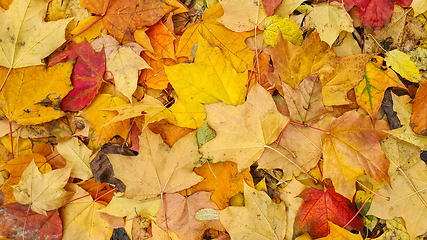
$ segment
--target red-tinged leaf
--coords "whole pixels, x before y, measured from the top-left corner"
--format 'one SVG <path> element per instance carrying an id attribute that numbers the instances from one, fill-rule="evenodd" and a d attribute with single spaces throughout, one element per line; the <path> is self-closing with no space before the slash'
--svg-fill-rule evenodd
<path id="1" fill-rule="evenodd" d="M 282 1 L 283 0 L 263 0 L 263 3 L 264 7 L 267 12 L 268 16 L 272 16 L 277 7 L 279 6 Z"/>
<path id="2" fill-rule="evenodd" d="M 21 239 L 36 239 L 43 240 L 58 239 L 62 239 L 62 223 L 59 215 L 55 212 L 47 212 L 47 216 L 33 212 L 32 210 L 28 210 L 29 206 L 18 204 L 20 203 L 11 203 L 13 204 L 8 204 L 0 208 L 0 236 L 6 237 L 10 240 Z M 25 232 L 23 237 L 23 229 Z M 23 228 L 25 223 L 25 229 Z"/>
<path id="3" fill-rule="evenodd" d="M 68 94 L 61 102 L 61 109 L 64 111 L 78 111 L 89 105 L 96 95 L 103 81 L 103 77 L 105 70 L 105 54 L 103 49 L 99 52 L 95 52 L 91 45 L 86 40 L 77 44 L 71 44 L 68 49 L 68 50 L 61 53 L 50 62 L 49 66 L 52 66 L 60 62 L 65 62 L 69 60 L 77 58 L 77 61 L 74 67 L 73 72 L 71 77 L 72 83 L 75 88 L 71 91 Z"/>
<path id="4" fill-rule="evenodd" d="M 391 21 L 391 17 L 393 12 L 395 3 L 400 5 L 403 7 L 408 7 L 412 4 L 412 0 L 344 0 L 345 7 L 348 12 L 353 6 L 358 6 L 358 13 L 360 17 L 363 24 L 375 30 L 379 30 Z M 341 2 L 341 0 L 332 0 L 334 1 Z"/>
<path id="5" fill-rule="evenodd" d="M 326 237 L 330 232 L 328 221 L 342 227 L 357 213 L 356 205 L 341 195 L 335 192 L 333 185 L 325 191 L 314 188 L 306 189 L 299 195 L 304 201 L 297 214 L 294 225 L 296 235 L 300 235 L 306 232 L 314 239 L 317 238 Z M 346 228 L 350 230 L 353 229 L 361 231 L 363 227 L 362 218 L 359 214 Z"/>

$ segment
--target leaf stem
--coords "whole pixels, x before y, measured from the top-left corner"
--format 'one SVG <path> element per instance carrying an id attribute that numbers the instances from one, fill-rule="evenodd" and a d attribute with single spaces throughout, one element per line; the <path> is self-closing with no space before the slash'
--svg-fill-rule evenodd
<path id="1" fill-rule="evenodd" d="M 356 213 L 347 223 L 347 224 L 344 225 L 343 228 L 347 227 L 357 216 L 361 211 L 367 202 L 369 198 L 365 199 L 365 200 L 362 205 Z"/>
<path id="2" fill-rule="evenodd" d="M 410 179 L 403 170 L 399 167 L 396 168 L 405 176 L 405 177 L 412 187 L 416 194 L 422 202 L 423 203 L 425 207 L 427 207 L 427 203 L 426 202 L 423 198 L 419 193 L 415 186 Z"/>
<path id="3" fill-rule="evenodd" d="M 279 151 L 274 148 L 271 147 L 267 145 L 264 145 L 264 147 L 268 148 L 277 153 L 288 160 L 289 161 L 293 164 L 304 173 L 308 175 L 311 179 L 312 178 L 317 184 L 318 180 L 312 176 L 305 170 L 301 167 L 295 162 Z"/>
<path id="4" fill-rule="evenodd" d="M 297 122 L 290 121 L 291 124 L 297 125 L 310 128 L 315 130 L 320 131 L 329 135 L 331 134 L 331 132 L 323 130 L 323 129 L 318 128 L 310 126 L 306 124 L 297 123 Z"/>
<path id="5" fill-rule="evenodd" d="M 390 197 L 386 197 L 379 194 L 373 191 L 367 187 L 358 180 L 356 180 L 356 184 L 357 183 L 362 187 L 373 194 L 384 199 L 388 201 L 390 200 Z"/>
<path id="6" fill-rule="evenodd" d="M 12 160 L 14 157 L 14 152 L 13 143 L 12 128 L 12 123 L 13 122 L 9 121 L 9 126 L 10 136 L 11 142 L 11 146 Z"/>
<path id="7" fill-rule="evenodd" d="M 12 68 L 12 66 L 11 66 L 8 71 L 2 84 L 0 88 L 0 93 L 2 91 L 3 87 L 4 87 L 7 80 L 11 72 Z"/>
<path id="8" fill-rule="evenodd" d="M 189 8 L 183 3 L 182 4 L 181 0 L 178 0 L 179 3 L 190 12 L 199 20 L 197 21 L 203 21 L 196 15 L 198 14 L 196 14 Z"/>

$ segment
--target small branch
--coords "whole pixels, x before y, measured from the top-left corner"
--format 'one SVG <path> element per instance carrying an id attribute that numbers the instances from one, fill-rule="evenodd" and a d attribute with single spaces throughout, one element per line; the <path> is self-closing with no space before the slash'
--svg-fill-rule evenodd
<path id="1" fill-rule="evenodd" d="M 362 205 L 357 212 L 347 223 L 347 224 L 344 225 L 343 228 L 347 227 L 357 216 L 361 211 L 367 202 L 369 198 L 365 199 L 365 200 Z"/>

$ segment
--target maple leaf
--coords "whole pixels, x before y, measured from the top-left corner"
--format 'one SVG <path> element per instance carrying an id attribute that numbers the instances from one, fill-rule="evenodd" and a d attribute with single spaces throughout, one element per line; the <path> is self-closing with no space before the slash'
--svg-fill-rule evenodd
<path id="1" fill-rule="evenodd" d="M 92 177 L 92 172 L 89 164 L 90 160 L 89 159 L 92 153 L 92 151 L 85 146 L 81 141 L 76 138 L 72 138 L 67 141 L 58 143 L 57 148 L 58 152 L 65 158 L 67 162 L 67 166 L 71 167 L 71 177 L 79 178 L 85 181 Z"/>
<path id="2" fill-rule="evenodd" d="M 391 69 L 385 68 L 382 65 L 384 58 L 377 56 L 372 58 L 366 65 L 365 70 L 362 81 L 354 88 L 358 104 L 362 107 L 367 110 L 372 119 L 375 119 L 376 114 L 382 103 L 384 94 L 388 87 L 395 87 L 399 88 L 406 89 L 405 85 L 401 82 L 398 76 Z"/>
<path id="3" fill-rule="evenodd" d="M 410 7 L 414 10 L 414 15 L 415 17 L 424 12 L 427 11 L 427 2 L 423 0 L 413 0 Z"/>
<path id="4" fill-rule="evenodd" d="M 65 19 L 56 21 L 46 22 L 43 20 L 46 14 L 47 4 L 44 0 L 27 0 L 25 1 L 13 1 L 8 10 L 1 13 L 0 22 L 0 65 L 9 68 L 19 68 L 43 64 L 41 60 L 53 52 L 57 48 L 61 46 L 65 40 L 65 28 L 71 19 Z"/>
<path id="5" fill-rule="evenodd" d="M 40 214 L 47 215 L 45 211 L 51 211 L 56 209 L 69 200 L 70 193 L 64 190 L 64 187 L 67 182 L 70 175 L 71 169 L 70 167 L 54 170 L 45 174 L 40 173 L 40 172 L 33 160 L 24 171 L 22 174 L 20 182 L 16 185 L 12 186 L 16 201 L 22 204 L 30 204 L 32 210 Z"/>
<path id="6" fill-rule="evenodd" d="M 183 128 L 176 125 L 171 124 L 165 120 L 161 120 L 156 122 L 155 122 L 148 125 L 148 126 L 152 132 L 156 134 L 160 134 L 165 143 L 169 145 L 169 146 L 173 146 L 179 139 L 183 137 L 189 133 L 193 131 L 193 129 L 189 128 Z"/>
<path id="7" fill-rule="evenodd" d="M 278 137 L 281 131 L 288 123 L 289 119 L 278 112 L 272 99 L 269 93 L 256 83 L 249 93 L 246 102 L 238 106 L 232 106 L 221 103 L 212 104 L 206 106 L 208 125 L 212 127 L 216 132 L 217 136 L 212 140 L 206 143 L 199 151 L 207 158 L 212 158 L 214 162 L 233 161 L 237 163 L 239 172 L 247 168 L 260 158 L 264 149 Z"/>
<path id="8" fill-rule="evenodd" d="M 187 188 L 201 181 L 201 177 L 197 175 L 192 171 L 194 162 L 198 160 L 200 156 L 198 152 L 197 144 L 194 133 L 190 133 L 176 142 L 172 148 L 165 144 L 159 135 L 154 134 L 147 127 L 142 133 L 140 137 L 140 151 L 138 156 L 133 157 L 117 155 L 107 155 L 113 167 L 115 176 L 124 182 L 126 186 L 125 197 L 137 199 L 145 199 L 167 193 L 173 193 Z M 134 166 L 143 166 L 141 169 Z"/>
<path id="9" fill-rule="evenodd" d="M 352 32 L 354 31 L 353 20 L 344 8 L 344 5 L 336 2 L 332 2 L 329 4 L 325 2 L 314 5 L 313 9 L 307 16 L 307 18 L 304 22 L 304 28 L 311 28 L 315 27 L 319 34 L 321 40 L 327 42 L 330 47 L 334 43 L 341 31 Z"/>
<path id="10" fill-rule="evenodd" d="M 344 2 L 346 10 L 348 11 L 354 6 L 358 6 L 358 13 L 363 24 L 375 30 L 379 30 L 390 22 L 394 8 L 394 4 L 398 4 L 404 7 L 408 7 L 412 4 L 412 0 L 345 0 Z M 340 2 L 342 1 L 335 0 L 334 1 Z"/>
<path id="11" fill-rule="evenodd" d="M 378 197 L 374 197 L 369 210 L 368 214 L 377 216 L 384 219 L 390 219 L 397 216 L 401 217 L 405 220 L 407 229 L 411 239 L 415 239 L 419 235 L 424 233 L 427 229 L 425 223 L 427 220 L 426 215 L 427 207 L 425 201 L 419 198 L 427 199 L 426 186 L 427 179 L 425 174 L 427 170 L 426 164 L 422 161 L 418 161 L 415 165 L 405 171 L 405 176 L 403 173 L 399 172 L 395 180 L 391 182 L 391 186 L 387 186 L 379 190 L 378 194 L 389 197 L 391 199 L 387 200 Z M 416 188 L 417 193 L 414 192 Z"/>
<path id="12" fill-rule="evenodd" d="M 223 0 L 219 1 L 225 14 L 216 20 L 221 23 L 229 29 L 235 32 L 243 32 L 252 30 L 260 26 L 262 27 L 264 19 L 267 17 L 267 13 L 262 4 L 262 1 L 245 1 Z"/>
<path id="13" fill-rule="evenodd" d="M 103 76 L 105 72 L 105 54 L 103 49 L 98 53 L 94 51 L 92 47 L 86 40 L 78 44 L 71 44 L 68 48 L 68 50 L 62 52 L 49 62 L 49 66 L 51 67 L 60 62 L 65 62 L 77 58 L 77 62 L 75 63 L 71 77 L 71 80 L 74 87 L 61 102 L 61 109 L 64 111 L 78 111 L 91 104 L 103 82 Z"/>
<path id="14" fill-rule="evenodd" d="M 282 1 L 283 0 L 263 0 L 263 5 L 268 15 L 269 16 L 273 15 L 275 10 L 279 6 Z"/>
<path id="15" fill-rule="evenodd" d="M 59 211 L 63 226 L 63 239 L 85 239 L 104 240 L 110 237 L 113 229 L 109 228 L 107 222 L 102 219 L 98 211 L 99 210 L 105 207 L 105 204 L 93 200 L 91 196 L 85 191 L 75 184 L 69 184 L 65 186 L 67 190 L 75 193 L 72 197 L 73 201 L 60 208 Z"/>
<path id="16" fill-rule="evenodd" d="M 151 54 L 148 51 L 147 54 L 155 59 L 166 58 L 175 59 L 175 51 L 174 42 L 176 38 L 174 34 L 164 25 L 162 21 L 159 21 L 151 27 L 145 32 L 149 39 L 153 50 L 153 54 Z"/>
<path id="17" fill-rule="evenodd" d="M 127 120 L 105 125 L 107 123 L 117 115 L 117 113 L 110 111 L 103 110 L 113 107 L 126 104 L 126 102 L 120 98 L 107 94 L 99 94 L 94 100 L 90 106 L 84 109 L 84 113 L 83 113 L 87 120 L 91 123 L 89 131 L 90 140 L 89 141 L 88 147 L 93 150 L 99 149 L 103 144 L 107 142 L 116 135 L 119 135 L 125 138 L 130 127 L 129 121 Z"/>
<path id="18" fill-rule="evenodd" d="M 349 222 L 357 212 L 356 205 L 348 200 L 348 199 L 335 192 L 334 186 L 330 186 L 326 191 L 317 189 L 312 187 L 303 191 L 299 196 L 304 200 L 304 202 L 298 212 L 296 217 L 294 226 L 296 234 L 300 235 L 305 232 L 309 233 L 311 237 L 316 238 L 326 237 L 329 234 L 330 230 L 328 222 L 331 221 L 339 226 L 343 226 Z M 361 231 L 363 227 L 362 218 L 358 216 L 348 224 L 348 229 L 353 229 Z"/>
<path id="19" fill-rule="evenodd" d="M 330 232 L 328 236 L 321 238 L 317 238 L 320 240 L 331 240 L 338 239 L 357 240 L 363 240 L 363 239 L 362 235 L 358 234 L 354 234 L 329 221 L 328 221 Z"/>
<path id="20" fill-rule="evenodd" d="M 70 77 L 74 63 L 68 62 L 62 63 L 50 68 L 46 68 L 42 66 L 22 68 L 12 70 L 4 87 L 0 94 L 0 114 L 17 123 L 27 125 L 44 123 L 61 117 L 66 114 L 60 110 L 60 102 L 72 88 Z M 0 79 L 4 79 L 8 72 L 6 68 L 0 67 Z"/>
<path id="21" fill-rule="evenodd" d="M 256 54 L 248 48 L 245 43 L 246 38 L 250 37 L 254 33 L 246 32 L 238 33 L 231 31 L 215 20 L 223 15 L 223 11 L 220 4 L 217 4 L 212 7 L 205 10 L 203 15 L 202 22 L 193 25 L 187 28 L 181 37 L 176 52 L 176 57 L 180 57 L 183 56 L 192 59 L 191 54 L 192 49 L 195 43 L 197 43 L 202 36 L 205 39 L 212 45 L 219 47 L 224 55 L 230 62 L 234 69 L 240 73 L 245 71 L 249 68 L 253 66 L 253 59 Z"/>
<path id="22" fill-rule="evenodd" d="M 422 82 L 419 87 L 416 93 L 415 99 L 413 101 L 413 112 L 411 117 L 411 121 L 410 125 L 415 133 L 422 135 L 427 136 L 427 120 L 426 122 L 427 114 L 427 108 L 426 99 L 425 97 L 427 93 L 427 84 L 424 82 Z"/>
<path id="23" fill-rule="evenodd" d="M 18 239 L 24 237 L 28 239 L 62 239 L 62 224 L 59 215 L 54 212 L 49 212 L 48 215 L 39 214 L 28 209 L 28 206 L 22 205 L 17 203 L 13 203 L 0 207 L 0 236 L 9 239 Z"/>
<path id="24" fill-rule="evenodd" d="M 165 72 L 164 67 L 165 66 L 172 66 L 176 64 L 177 64 L 177 62 L 171 59 L 167 59 L 155 60 L 149 57 L 148 56 L 148 55 L 143 52 L 142 57 L 147 63 L 151 68 L 152 69 L 149 68 L 143 69 L 139 78 L 138 83 L 141 84 L 141 83 L 146 84 L 146 86 L 150 87 L 154 89 L 165 89 L 168 85 L 169 81 Z"/>
<path id="25" fill-rule="evenodd" d="M 369 116 L 361 115 L 355 111 L 351 111 L 344 114 L 333 122 L 330 130 L 331 134 L 327 136 L 323 143 L 324 173 L 324 178 L 330 178 L 333 182 L 337 190 L 337 192 L 351 200 L 355 192 L 355 182 L 358 176 L 365 172 L 375 180 L 380 183 L 384 180 L 390 183 L 390 180 L 387 172 L 390 162 L 385 156 L 379 144 L 379 140 L 383 138 L 387 135 L 381 130 L 388 130 L 388 123 L 378 120 L 373 125 Z"/>
<path id="26" fill-rule="evenodd" d="M 221 222 L 227 231 L 233 239 L 246 239 L 250 240 L 263 239 L 280 240 L 285 237 L 286 229 L 286 209 L 284 203 L 277 204 L 272 202 L 269 196 L 264 191 L 259 191 L 244 184 L 244 195 L 245 207 L 237 207 L 231 206 L 223 210 L 217 211 Z"/>
<path id="27" fill-rule="evenodd" d="M 417 83 L 421 81 L 421 74 L 420 74 L 418 69 L 415 65 L 411 60 L 410 55 L 407 54 L 400 51 L 396 49 L 393 50 L 386 53 L 386 55 L 385 60 L 388 66 L 389 66 L 403 77 L 412 82 L 413 82 Z"/>
<path id="28" fill-rule="evenodd" d="M 211 163 L 207 162 L 202 166 L 194 169 L 195 173 L 205 178 L 204 180 L 191 188 L 191 192 L 208 191 L 213 191 L 211 198 L 214 203 L 220 208 L 218 209 L 223 209 L 229 206 L 229 199 L 240 192 L 243 192 L 243 179 L 249 186 L 253 187 L 254 185 L 249 169 L 247 169 L 237 174 L 237 164 L 228 161 L 221 163 Z"/>
<path id="29" fill-rule="evenodd" d="M 214 202 L 210 200 L 211 192 L 199 192 L 188 196 L 183 196 L 177 193 L 167 194 L 164 195 L 163 205 L 158 212 L 156 217 L 158 226 L 165 230 L 169 229 L 175 232 L 183 239 L 200 239 L 205 230 L 211 228 L 222 232 L 224 228 L 218 220 L 200 220 L 195 218 L 196 213 L 200 210 L 205 208 L 218 209 Z M 167 228 L 166 226 L 165 216 L 167 219 Z"/>
<path id="30" fill-rule="evenodd" d="M 299 27 L 293 20 L 275 15 L 266 18 L 265 27 L 263 34 L 263 39 L 265 43 L 270 45 L 274 47 L 277 45 L 279 32 L 281 32 L 283 39 L 285 39 L 296 45 L 300 45 L 303 40 L 303 34 Z"/>
<path id="31" fill-rule="evenodd" d="M 175 115 L 176 119 L 176 125 L 183 127 L 197 129 L 201 127 L 204 123 L 206 119 L 206 111 L 204 105 L 198 102 L 194 101 L 187 101 L 180 99 L 172 105 L 169 109 Z"/>
<path id="32" fill-rule="evenodd" d="M 108 33 L 104 26 L 103 21 L 99 21 L 97 16 L 90 16 L 85 19 L 81 20 L 78 24 L 70 33 L 70 34 L 75 35 L 73 41 L 75 43 L 79 43 L 84 41 L 85 40 L 90 43 L 103 34 L 107 34 Z"/>
<path id="33" fill-rule="evenodd" d="M 135 30 L 144 26 L 149 26 L 153 25 L 157 22 L 167 13 L 175 9 L 176 7 L 171 5 L 164 1 L 160 0 L 140 0 L 118 1 L 112 1 L 110 5 L 110 0 L 81 0 L 80 3 L 92 13 L 97 15 L 101 15 L 105 27 L 115 38 L 121 42 L 130 42 L 135 41 L 133 34 Z"/>

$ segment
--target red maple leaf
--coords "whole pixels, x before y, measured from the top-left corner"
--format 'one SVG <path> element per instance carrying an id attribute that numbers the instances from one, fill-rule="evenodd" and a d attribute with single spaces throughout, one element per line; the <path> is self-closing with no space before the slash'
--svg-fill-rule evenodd
<path id="1" fill-rule="evenodd" d="M 72 83 L 75 88 L 67 94 L 65 98 L 61 102 L 61 109 L 64 111 L 78 111 L 90 104 L 96 95 L 103 81 L 103 76 L 106 68 L 105 65 L 105 54 L 103 49 L 99 52 L 95 52 L 91 45 L 86 40 L 77 44 L 72 44 L 69 46 L 67 51 L 62 52 L 52 60 L 49 64 L 50 67 L 58 63 L 68 61 L 77 58 L 77 61 L 74 67 L 71 77 Z"/>
<path id="2" fill-rule="evenodd" d="M 358 13 L 364 26 L 367 26 L 375 30 L 379 30 L 391 21 L 392 14 L 394 9 L 394 3 L 401 5 L 403 7 L 408 7 L 412 4 L 412 0 L 344 0 L 345 9 L 348 11 L 354 6 L 358 6 Z M 341 0 L 331 0 L 334 1 L 341 2 Z"/>
<path id="3" fill-rule="evenodd" d="M 335 192 L 334 187 L 332 186 L 325 191 L 314 188 L 306 189 L 299 195 L 304 201 L 297 214 L 294 225 L 295 234 L 300 235 L 306 232 L 314 239 L 317 238 L 326 237 L 330 231 L 328 221 L 330 221 L 342 227 L 346 225 L 353 217 L 357 212 L 356 205 L 341 195 Z M 359 214 L 346 228 L 350 230 L 353 229 L 360 231 L 363 229 L 362 217 Z"/>
<path id="4" fill-rule="evenodd" d="M 0 207 L 0 236 L 3 236 L 9 239 L 58 239 L 62 239 L 62 223 L 58 214 L 52 211 L 47 213 L 47 216 L 33 212 L 28 205 L 22 205 L 18 203 L 12 203 Z"/>

